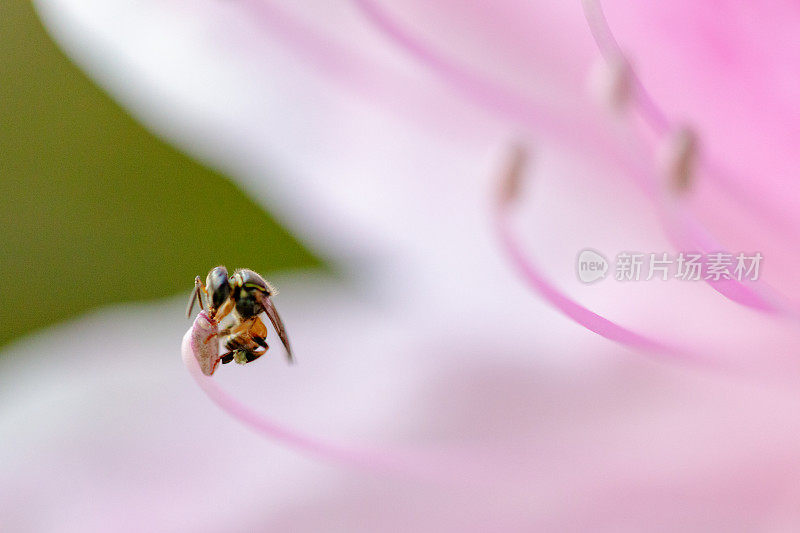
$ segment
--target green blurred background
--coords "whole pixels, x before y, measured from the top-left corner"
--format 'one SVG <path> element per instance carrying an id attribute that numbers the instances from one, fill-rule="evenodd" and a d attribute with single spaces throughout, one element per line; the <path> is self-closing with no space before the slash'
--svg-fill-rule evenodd
<path id="1" fill-rule="evenodd" d="M 222 262 L 231 268 L 246 266 L 262 272 L 321 266 L 319 261 L 228 179 L 190 159 L 144 130 L 67 59 L 46 34 L 29 1 L 1 0 L 0 5 L 0 235 L 0 261 L 2 265 L 0 347 L 26 333 L 96 307 L 112 303 L 160 298 L 182 292 L 188 294 L 195 276 Z"/>

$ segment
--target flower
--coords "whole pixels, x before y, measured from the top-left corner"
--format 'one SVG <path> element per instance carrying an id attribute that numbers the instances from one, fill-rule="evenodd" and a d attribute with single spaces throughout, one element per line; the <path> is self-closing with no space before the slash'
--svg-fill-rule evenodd
<path id="1" fill-rule="evenodd" d="M 345 281 L 319 280 L 297 273 L 282 280 L 281 310 L 296 347 L 299 366 L 286 369 L 277 358 L 215 373 L 213 378 L 257 425 L 268 417 L 302 456 L 261 438 L 214 409 L 186 377 L 175 355 L 184 327 L 177 302 L 103 312 L 21 343 L 0 373 L 5 384 L 0 451 L 12 467 L 1 487 L 0 516 L 20 529 L 334 529 L 350 531 L 384 529 L 637 530 L 791 530 L 797 526 L 796 328 L 791 305 L 799 290 L 791 272 L 798 189 L 791 184 L 792 104 L 797 88 L 778 66 L 792 65 L 795 48 L 750 47 L 750 35 L 786 36 L 795 12 L 779 2 L 760 9 L 757 25 L 738 4 L 733 18 L 681 1 L 664 23 L 662 6 L 608 4 L 608 19 L 631 70 L 599 67 L 608 82 L 636 74 L 630 106 L 649 117 L 641 86 L 670 123 L 638 124 L 636 116 L 615 117 L 582 90 L 598 54 L 589 29 L 604 30 L 588 3 L 589 25 L 579 5 L 505 0 L 491 7 L 440 2 L 293 4 L 267 1 L 158 3 L 39 0 L 43 18 L 67 50 L 142 121 L 193 154 L 214 161 L 345 272 Z M 718 242 L 744 251 L 763 244 L 773 293 L 759 286 L 600 283 L 590 291 L 574 278 L 574 255 L 583 248 L 660 250 Z M 642 345 L 615 344 L 579 326 L 591 315 L 565 312 L 564 300 L 645 335 L 687 346 L 714 365 L 677 364 Z M 698 138 L 700 163 L 689 187 L 676 198 L 663 183 L 656 152 L 685 121 Z M 509 143 L 521 139 L 532 158 L 504 216 L 498 243 L 492 201 Z M 504 243 L 528 277 L 518 278 L 502 252 Z M 354 465 L 354 449 L 381 460 Z M 741 97 L 735 101 L 717 96 L 731 86 Z M 528 293 L 526 280 L 547 298 Z"/>

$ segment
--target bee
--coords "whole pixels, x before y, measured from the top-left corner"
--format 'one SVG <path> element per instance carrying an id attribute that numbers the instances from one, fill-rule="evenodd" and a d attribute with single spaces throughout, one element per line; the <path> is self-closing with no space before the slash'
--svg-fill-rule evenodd
<path id="1" fill-rule="evenodd" d="M 284 324 L 271 299 L 278 292 L 264 278 L 254 271 L 247 269 L 236 270 L 229 278 L 227 269 L 223 266 L 217 266 L 208 273 L 205 286 L 198 275 L 195 279 L 195 284 L 187 308 L 187 318 L 190 314 L 196 301 L 214 324 L 219 324 L 228 316 L 227 326 L 217 331 L 227 351 L 218 358 L 224 364 L 234 361 L 240 364 L 244 364 L 254 361 L 264 354 L 270 348 L 266 342 L 267 328 L 261 317 L 262 313 L 266 314 L 276 331 L 285 349 L 289 362 L 293 362 L 293 356 Z"/>

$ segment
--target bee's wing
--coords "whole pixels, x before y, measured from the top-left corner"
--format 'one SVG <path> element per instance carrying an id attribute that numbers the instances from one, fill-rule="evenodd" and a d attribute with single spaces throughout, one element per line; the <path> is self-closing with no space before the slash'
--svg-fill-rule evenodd
<path id="1" fill-rule="evenodd" d="M 289 362 L 294 362 L 294 360 L 287 333 L 284 325 L 270 297 L 264 294 L 260 296 L 261 303 L 264 308 L 266 313 L 275 329 L 281 341 L 285 348 Z"/>

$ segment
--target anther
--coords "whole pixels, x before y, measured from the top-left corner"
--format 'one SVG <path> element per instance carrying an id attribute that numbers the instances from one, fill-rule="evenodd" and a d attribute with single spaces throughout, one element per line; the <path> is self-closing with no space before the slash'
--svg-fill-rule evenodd
<path id="1" fill-rule="evenodd" d="M 632 98 L 633 90 L 633 73 L 629 62 L 623 55 L 617 55 L 607 61 L 602 59 L 597 62 L 591 77 L 591 89 L 595 96 L 601 103 L 615 113 L 620 113 L 626 109 Z"/>
<path id="2" fill-rule="evenodd" d="M 684 193 L 690 189 L 695 179 L 696 165 L 699 150 L 697 136 L 691 128 L 683 126 L 673 131 L 667 138 L 663 151 L 663 170 L 669 187 L 676 193 Z"/>
<path id="3" fill-rule="evenodd" d="M 529 156 L 526 148 L 520 144 L 515 144 L 511 148 L 505 168 L 499 181 L 498 194 L 498 201 L 501 206 L 506 206 L 517 199 L 520 194 Z"/>

